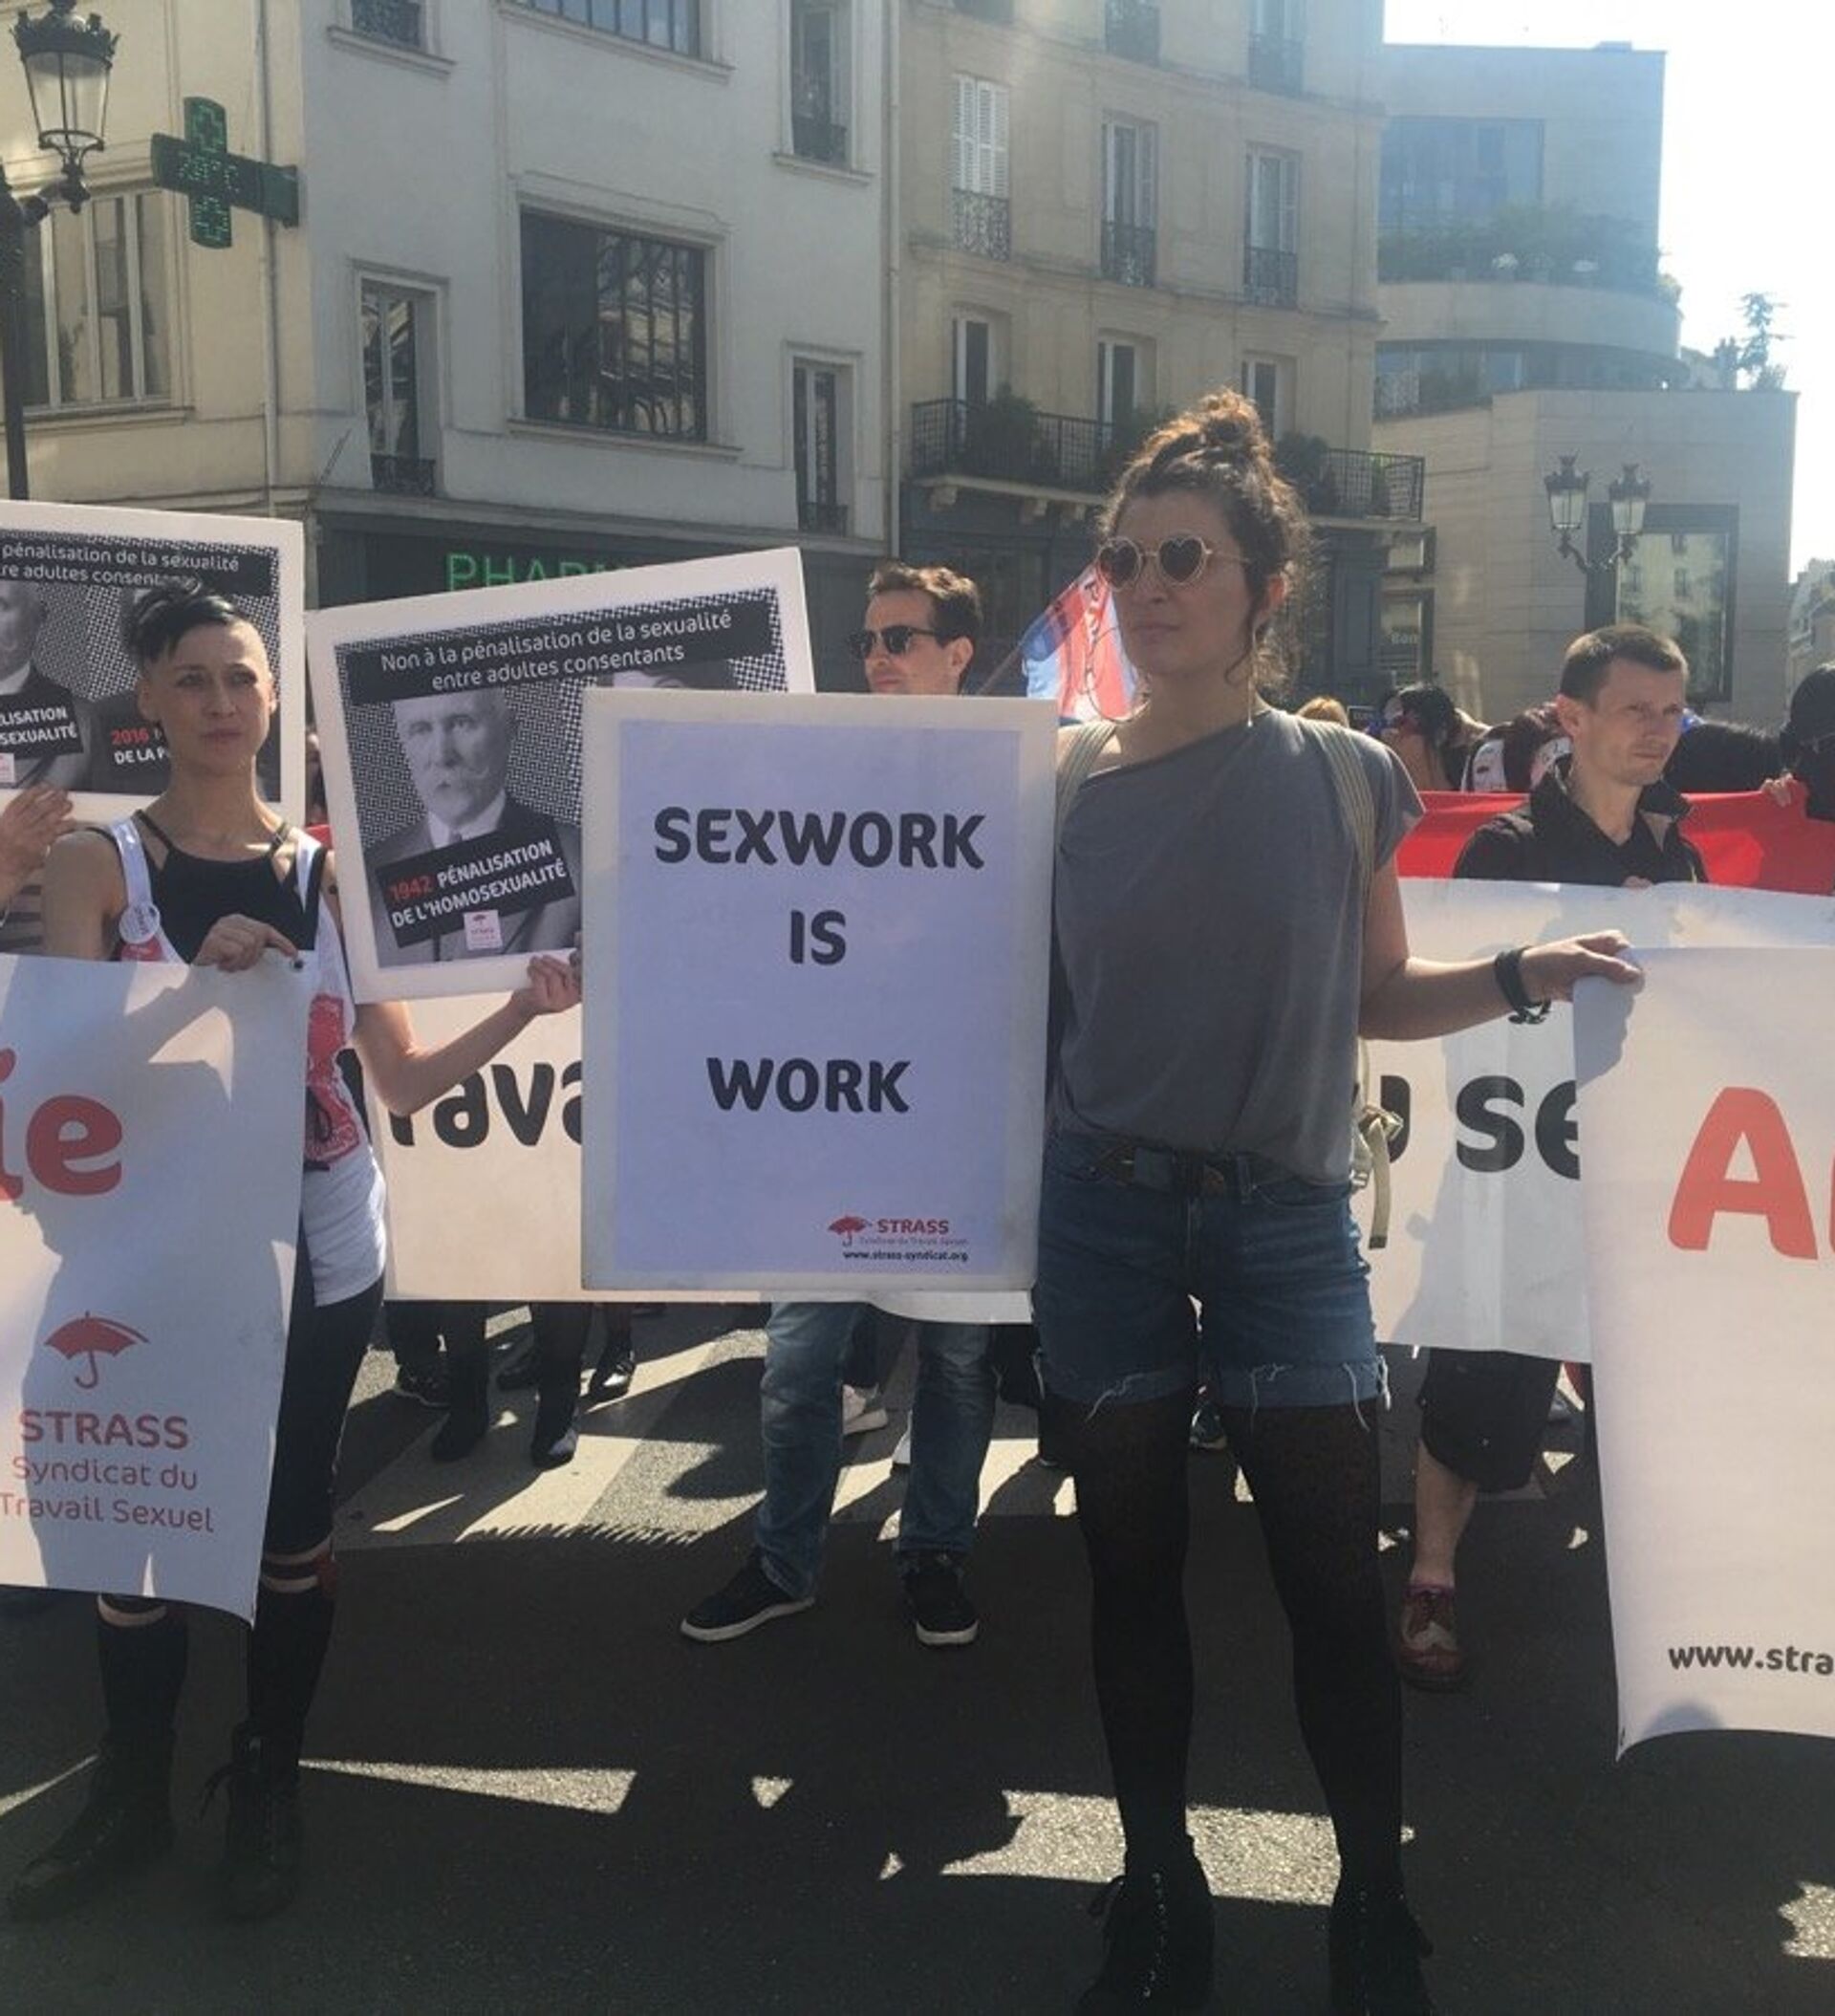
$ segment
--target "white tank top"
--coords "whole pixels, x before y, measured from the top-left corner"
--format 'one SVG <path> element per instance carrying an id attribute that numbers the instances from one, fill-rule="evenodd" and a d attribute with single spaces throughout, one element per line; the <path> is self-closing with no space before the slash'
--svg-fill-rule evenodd
<path id="1" fill-rule="evenodd" d="M 339 933 L 329 904 L 319 904 L 313 944 L 300 948 L 313 989 L 306 1056 L 307 1116 L 300 1217 L 311 1263 L 315 1301 L 322 1307 L 365 1292 L 382 1273 L 386 1258 L 383 1179 L 361 1117 L 340 1070 L 339 1057 L 351 1047 L 356 1009 Z M 109 829 L 120 857 L 128 900 L 118 925 L 117 958 L 129 961 L 183 963 L 166 936 L 153 894 L 145 851 L 136 822 L 128 817 Z M 299 832 L 292 877 L 304 904 L 321 844 Z"/>

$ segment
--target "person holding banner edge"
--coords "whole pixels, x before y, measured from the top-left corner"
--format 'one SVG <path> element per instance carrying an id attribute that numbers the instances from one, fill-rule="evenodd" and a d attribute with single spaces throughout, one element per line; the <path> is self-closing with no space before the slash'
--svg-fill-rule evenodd
<path id="1" fill-rule="evenodd" d="M 1377 1556 L 1379 1469 L 1369 1408 L 1385 1390 L 1348 1185 L 1357 1036 L 1423 1040 L 1570 995 L 1581 978 L 1637 979 L 1615 932 L 1443 966 L 1411 957 L 1392 853 L 1420 808 L 1398 760 L 1373 739 L 1294 719 L 1260 700 L 1269 635 L 1301 559 L 1306 524 L 1250 401 L 1224 391 L 1154 433 L 1124 472 L 1107 509 L 1096 557 L 1147 697 L 1126 720 L 1067 730 L 1062 738 L 1053 933 L 1061 990 L 1035 1299 L 1047 1405 L 1069 1454 L 1092 1582 L 1091 1637 L 1097 1692 L 1127 1850 L 1106 1911 L 1103 1963 L 1080 2008 L 1201 2007 L 1213 1983 L 1213 1907 L 1185 1823 L 1194 1676 L 1184 1600 L 1187 1432 L 1201 1367 L 1254 1499 L 1293 1639 L 1295 1704 L 1338 1839 L 1342 1874 L 1329 1916 L 1330 2001 L 1334 2011 L 1428 2011 L 1423 1939 L 1403 1898 L 1399 1700 Z"/>
<path id="2" fill-rule="evenodd" d="M 1489 820 L 1467 840 L 1453 870 L 1457 878 L 1622 887 L 1708 879 L 1702 857 L 1681 832 L 1690 805 L 1664 775 L 1683 732 L 1689 673 L 1685 658 L 1672 639 L 1628 623 L 1583 635 L 1566 651 L 1554 705 L 1570 752 L 1546 770 L 1519 810 Z M 1419 1393 L 1421 1418 L 1414 1484 L 1414 1555 L 1397 1631 L 1401 1677 L 1423 1691 L 1449 1692 L 1465 1684 L 1468 1667 L 1456 1615 L 1456 1554 L 1480 1493 L 1512 1490 L 1528 1483 L 1541 1449 L 1561 1366 L 1553 1358 L 1435 1347 Z"/>
<path id="3" fill-rule="evenodd" d="M 842 1391 L 859 1303 L 776 1303 L 769 1311 L 760 1403 L 766 1487 L 757 1514 L 754 1550 L 736 1574 L 681 1618 L 681 1635 L 702 1643 L 723 1642 L 813 1606 L 823 1544 L 839 1477 L 843 1423 Z M 962 1581 L 978 1514 L 980 1475 L 992 1432 L 997 1385 L 985 1323 L 924 1321 L 914 1324 L 918 1355 L 910 1465 L 896 1550 L 906 1605 L 919 1643 L 937 1648 L 968 1646 L 979 1635 L 980 1617 Z M 865 628 L 849 639 L 874 693 L 943 696 L 958 693 L 981 634 L 981 597 L 974 583 L 947 569 L 887 561 L 870 578 Z"/>
<path id="4" fill-rule="evenodd" d="M 578 1004 L 577 973 L 557 959 L 531 959 L 528 985 L 464 1034 L 433 1051 L 420 1048 L 399 1004 L 353 1004 L 324 849 L 267 813 L 256 787 L 256 761 L 274 714 L 275 686 L 259 634 L 231 601 L 185 582 L 139 596 L 127 633 L 141 714 L 163 730 L 170 753 L 170 786 L 147 811 L 107 832 L 77 832 L 52 848 L 45 873 L 46 950 L 55 957 L 178 960 L 242 972 L 275 952 L 307 971 L 313 990 L 305 1064 L 306 1124 L 300 1231 L 254 1623 L 247 1647 L 248 1712 L 222 1770 L 229 1801 L 221 1897 L 228 1916 L 255 1919 L 285 1907 L 297 1888 L 300 1856 L 299 1760 L 304 1725 L 330 1639 L 336 1584 L 330 1528 L 341 1423 L 380 1301 L 383 1255 L 380 1175 L 337 1057 L 354 1045 L 376 1093 L 392 1111 L 411 1113 L 480 1068 L 534 1017 Z M 98 1653 L 107 1726 L 86 1804 L 71 1827 L 23 1871 L 8 1897 L 13 1918 L 44 1919 L 81 1902 L 171 1846 L 169 1788 L 174 1722 L 187 1659 L 184 1613 L 160 1601 L 127 1595 L 98 1598 Z"/>

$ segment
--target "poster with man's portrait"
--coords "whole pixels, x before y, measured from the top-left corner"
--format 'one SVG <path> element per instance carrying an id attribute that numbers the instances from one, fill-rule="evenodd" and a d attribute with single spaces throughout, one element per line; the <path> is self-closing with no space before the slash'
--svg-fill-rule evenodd
<path id="1" fill-rule="evenodd" d="M 594 685 L 729 692 L 814 691 L 799 553 L 774 551 L 326 610 L 308 618 L 311 674 L 353 981 L 359 1001 L 473 994 L 521 986 L 532 954 L 569 954 L 581 925 L 581 696 Z"/>
<path id="2" fill-rule="evenodd" d="M 127 639 L 136 606 L 145 593 L 181 584 L 205 591 L 227 625 L 246 625 L 258 642 L 276 683 L 278 705 L 272 728 L 256 763 L 262 797 L 298 818 L 304 812 L 303 531 L 288 520 L 0 501 L 0 797 L 36 783 L 70 791 L 78 819 L 116 820 L 166 789 L 169 768 L 161 730 L 140 714 L 136 695 L 140 672 Z"/>

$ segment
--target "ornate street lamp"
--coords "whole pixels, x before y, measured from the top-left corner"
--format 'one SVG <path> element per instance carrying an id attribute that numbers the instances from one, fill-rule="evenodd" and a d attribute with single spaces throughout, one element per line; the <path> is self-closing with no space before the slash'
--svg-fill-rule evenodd
<path id="1" fill-rule="evenodd" d="M 82 166 L 88 155 L 103 147 L 108 86 L 119 36 L 105 27 L 99 13 L 77 19 L 75 0 L 50 0 L 45 12 L 35 18 L 23 11 L 13 27 L 41 148 L 58 155 L 62 173 L 47 191 L 19 200 L 12 192 L 0 166 L 0 371 L 4 371 L 4 409 L 10 495 L 21 500 L 29 494 L 22 382 L 24 357 L 24 269 L 29 232 L 50 214 L 52 198 L 59 198 L 76 212 L 89 198 Z"/>
<path id="2" fill-rule="evenodd" d="M 76 0 L 51 0 L 46 12 L 35 19 L 23 12 L 15 24 L 14 37 L 25 71 L 40 147 L 59 155 L 64 166 L 63 192 L 74 209 L 80 207 L 88 193 L 80 173 L 86 156 L 103 147 L 109 80 L 119 35 L 106 29 L 98 13 L 79 21 L 74 14 Z"/>
<path id="3" fill-rule="evenodd" d="M 1590 474 L 1577 469 L 1575 455 L 1561 455 L 1558 468 L 1544 477 L 1551 528 L 1560 554 L 1572 559 L 1584 574 L 1617 566 L 1633 556 L 1636 540 L 1642 531 L 1652 488 L 1650 481 L 1640 476 L 1637 463 L 1624 464 L 1622 474 L 1608 487 L 1614 537 L 1614 551 L 1597 563 L 1589 563 L 1576 539 L 1585 527 Z"/>

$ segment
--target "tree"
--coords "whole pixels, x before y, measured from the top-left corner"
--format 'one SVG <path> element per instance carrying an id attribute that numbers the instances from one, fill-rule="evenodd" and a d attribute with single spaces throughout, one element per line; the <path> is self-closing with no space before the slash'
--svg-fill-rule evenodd
<path id="1" fill-rule="evenodd" d="M 1743 388 L 1763 391 L 1782 390 L 1786 366 L 1773 358 L 1773 346 L 1790 339 L 1773 326 L 1781 304 L 1765 293 L 1749 293 L 1741 298 L 1741 315 L 1745 336 L 1725 337 L 1713 353 L 1724 389 Z"/>

